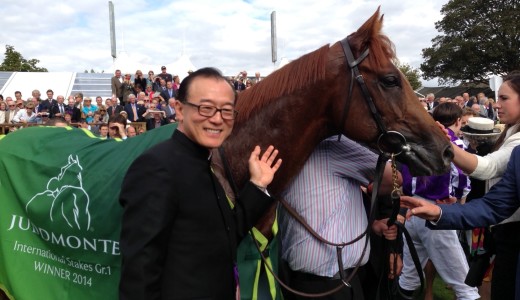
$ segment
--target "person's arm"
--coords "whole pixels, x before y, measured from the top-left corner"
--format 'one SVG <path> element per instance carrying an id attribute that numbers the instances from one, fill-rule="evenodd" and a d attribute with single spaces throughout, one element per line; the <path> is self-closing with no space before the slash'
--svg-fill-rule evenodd
<path id="1" fill-rule="evenodd" d="M 454 155 L 453 161 L 457 167 L 459 167 L 463 172 L 467 174 L 471 174 L 476 168 L 478 163 L 476 155 L 467 152 L 455 144 L 451 143 L 452 148 Z M 440 122 L 436 121 L 438 128 L 442 130 L 446 134 L 446 138 L 451 141 L 451 138 L 447 130 Z"/>
<path id="2" fill-rule="evenodd" d="M 452 143 L 452 148 L 454 153 L 454 157 L 453 162 L 466 174 L 470 174 L 474 172 L 477 167 L 478 163 L 477 155 L 469 153 L 457 146 L 453 144 Z"/>
<path id="3" fill-rule="evenodd" d="M 437 229 L 468 229 L 478 227 L 486 227 L 497 223 L 511 216 L 520 205 L 518 194 L 520 182 L 516 172 L 520 172 L 520 148 L 516 148 L 512 155 L 506 171 L 500 181 L 492 187 L 490 191 L 482 198 L 475 199 L 463 205 L 457 204 L 438 206 L 416 198 L 404 196 L 401 197 L 401 206 L 410 209 L 406 217 L 413 215 L 431 221 L 436 222 L 435 226 L 428 225 L 429 227 Z"/>
<path id="4" fill-rule="evenodd" d="M 520 145 L 520 133 L 516 133 L 511 136 L 505 140 L 501 147 L 497 150 L 485 156 L 477 156 L 478 163 L 476 168 L 470 176 L 483 180 L 489 179 L 502 176 L 506 169 L 511 156 L 512 151 L 516 146 Z"/>
<path id="5" fill-rule="evenodd" d="M 126 131 L 124 125 L 120 123 L 114 123 L 114 125 L 118 127 L 118 131 L 121 136 L 121 139 L 125 140 L 126 139 L 127 139 Z"/>

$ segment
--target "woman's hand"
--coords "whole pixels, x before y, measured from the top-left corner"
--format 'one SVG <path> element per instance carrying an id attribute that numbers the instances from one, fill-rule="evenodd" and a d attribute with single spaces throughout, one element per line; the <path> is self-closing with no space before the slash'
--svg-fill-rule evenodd
<path id="1" fill-rule="evenodd" d="M 444 199 L 439 199 L 435 201 L 438 204 L 453 204 L 457 202 L 457 198 L 455 197 L 450 196 Z"/>
<path id="2" fill-rule="evenodd" d="M 274 163 L 279 151 L 271 145 L 267 149 L 261 157 L 260 156 L 261 150 L 259 146 L 255 146 L 255 147 L 250 156 L 249 161 L 250 181 L 257 186 L 262 188 L 266 188 L 272 181 L 274 175 L 281 165 L 282 160 L 277 158 L 276 163 Z"/>
<path id="3" fill-rule="evenodd" d="M 406 216 L 408 220 L 412 215 L 421 218 L 432 221 L 436 221 L 440 218 L 441 211 L 440 207 L 427 201 L 413 197 L 405 196 L 401 196 L 401 201 L 400 199 L 401 206 L 409 209 Z"/>

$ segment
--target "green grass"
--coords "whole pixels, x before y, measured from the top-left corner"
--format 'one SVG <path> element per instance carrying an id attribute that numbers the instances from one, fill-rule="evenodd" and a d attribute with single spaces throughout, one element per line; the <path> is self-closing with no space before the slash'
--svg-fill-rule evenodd
<path id="1" fill-rule="evenodd" d="M 436 300 L 451 300 L 455 299 L 455 295 L 453 291 L 450 289 L 446 288 L 446 284 L 437 274 L 434 281 L 433 288 L 433 299 Z M 424 297 L 422 293 L 417 299 L 424 299 Z"/>

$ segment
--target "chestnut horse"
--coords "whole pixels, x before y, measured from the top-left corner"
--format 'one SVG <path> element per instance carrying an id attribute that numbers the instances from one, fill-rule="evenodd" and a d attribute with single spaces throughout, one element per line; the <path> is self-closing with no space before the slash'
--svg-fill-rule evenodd
<path id="1" fill-rule="evenodd" d="M 251 88 L 239 93 L 236 108 L 239 112 L 231 137 L 223 144 L 231 169 L 231 174 L 239 188 L 249 179 L 247 159 L 250 151 L 257 143 L 264 149 L 270 144 L 279 149 L 283 163 L 269 187 L 270 193 L 276 196 L 284 190 L 292 178 L 298 173 L 317 144 L 322 140 L 333 135 L 342 134 L 377 150 L 377 140 L 381 133 L 367 104 L 359 84 L 354 83 L 349 99 L 349 84 L 353 79 L 341 42 L 337 42 L 333 46 L 326 45 L 290 63 L 267 77 Z M 420 104 L 409 83 L 393 62 L 395 55 L 393 44 L 381 31 L 383 18 L 378 10 L 359 29 L 346 38 L 355 58 L 359 58 L 368 48 L 368 56 L 359 63 L 358 68 L 366 83 L 366 87 L 387 130 L 402 133 L 409 148 L 397 156 L 397 160 L 406 164 L 419 175 L 439 174 L 447 171 L 452 157 L 451 146 L 445 135 Z M 272 212 L 268 218 L 261 221 L 257 228 L 267 236 L 274 217 Z M 217 173 L 223 172 L 217 165 Z"/>

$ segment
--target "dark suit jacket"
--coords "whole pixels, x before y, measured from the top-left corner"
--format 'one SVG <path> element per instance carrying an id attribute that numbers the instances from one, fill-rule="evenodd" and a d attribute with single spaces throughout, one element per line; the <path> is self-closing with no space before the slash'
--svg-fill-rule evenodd
<path id="1" fill-rule="evenodd" d="M 140 78 L 142 79 L 134 78 L 134 87 L 137 87 L 138 84 L 140 86 L 142 91 L 146 90 L 147 82 L 146 78 Z"/>
<path id="2" fill-rule="evenodd" d="M 118 115 L 122 110 L 123 112 L 124 108 L 122 105 L 117 105 L 115 110 L 115 114 Z M 111 107 L 108 107 L 107 112 L 109 116 L 112 116 L 113 114 L 113 106 L 109 106 Z"/>
<path id="3" fill-rule="evenodd" d="M 79 122 L 81 119 L 81 112 L 79 108 L 75 106 L 74 107 L 70 107 L 68 104 L 65 108 L 66 112 L 71 114 L 71 121 L 75 123 Z"/>
<path id="4" fill-rule="evenodd" d="M 245 89 L 246 87 L 244 83 L 239 83 L 241 82 L 237 81 L 234 84 L 235 90 L 240 91 L 246 90 Z"/>
<path id="5" fill-rule="evenodd" d="M 123 182 L 120 197 L 120 202 L 124 208 L 120 245 L 123 260 L 120 287 L 120 299 L 235 299 L 234 265 L 238 243 L 272 202 L 272 199 L 248 182 L 240 193 L 242 201 L 238 201 L 232 210 L 222 187 L 210 169 L 209 151 L 193 142 L 177 129 L 171 138 L 153 147 L 136 159 L 129 169 Z"/>
<path id="6" fill-rule="evenodd" d="M 57 102 L 56 104 L 52 105 L 50 110 L 51 118 L 54 118 L 57 113 L 60 113 L 60 108 Z M 63 108 L 65 114 L 67 106 L 67 105 L 63 103 Z M 63 117 L 65 116 L 60 116 Z"/>
<path id="7" fill-rule="evenodd" d="M 167 101 L 172 97 L 176 97 L 176 93 L 174 89 L 173 88 L 171 89 L 172 95 L 170 98 L 170 95 L 167 88 L 166 90 L 160 92 L 161 97 L 167 102 L 169 102 Z"/>
<path id="8" fill-rule="evenodd" d="M 51 113 L 52 107 L 57 104 L 57 101 L 54 99 L 48 100 L 50 99 L 46 99 L 41 101 L 39 107 L 40 105 L 40 111 L 47 110 L 47 112 Z"/>
<path id="9" fill-rule="evenodd" d="M 111 88 L 112 94 L 115 94 L 118 98 L 122 98 L 123 96 L 123 91 L 121 88 L 122 84 L 116 76 L 113 76 L 111 79 Z"/>
<path id="10" fill-rule="evenodd" d="M 140 122 L 144 121 L 143 117 L 142 116 L 146 110 L 146 109 L 144 106 L 136 104 L 136 110 L 138 115 L 137 117 L 137 121 Z M 127 112 L 128 116 L 128 120 L 132 121 L 133 123 L 134 119 L 134 115 L 131 104 L 129 103 L 124 106 L 124 110 Z"/>
<path id="11" fill-rule="evenodd" d="M 441 205 L 442 211 L 442 215 L 436 226 L 427 221 L 427 226 L 433 229 L 468 229 L 482 227 L 486 227 L 490 225 L 496 224 L 509 217 L 520 207 L 520 147 L 517 146 L 513 151 L 506 170 L 501 180 L 490 189 L 490 191 L 481 198 L 474 199 L 463 205 L 458 204 L 448 205 Z"/>

